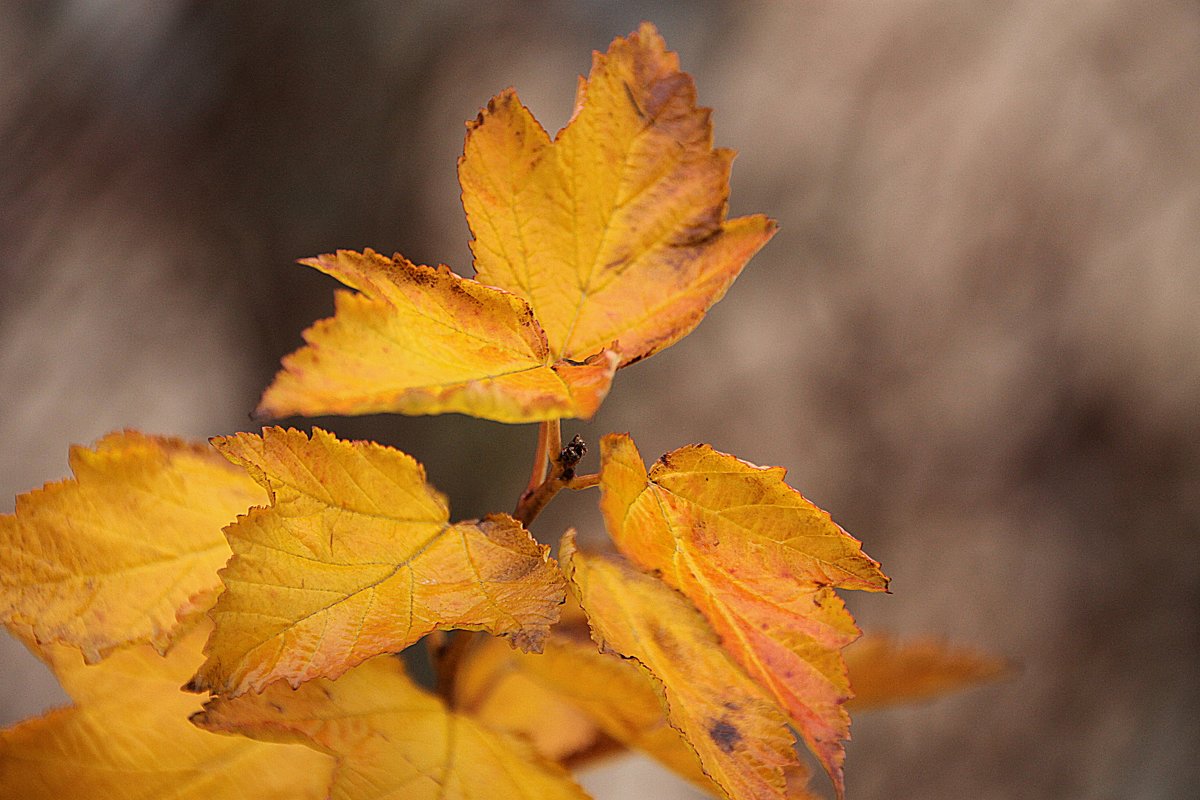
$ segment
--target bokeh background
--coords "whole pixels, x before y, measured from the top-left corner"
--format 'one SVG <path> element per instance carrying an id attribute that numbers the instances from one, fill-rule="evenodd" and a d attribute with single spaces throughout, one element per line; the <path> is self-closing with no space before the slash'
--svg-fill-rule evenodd
<path id="1" fill-rule="evenodd" d="M 0 511 L 11 511 L 13 496 L 65 475 L 67 447 L 124 427 L 201 437 L 254 427 L 246 415 L 305 325 L 331 312 L 333 282 L 293 261 L 340 247 L 378 249 L 472 273 L 455 172 L 466 121 L 497 91 L 512 84 L 550 131 L 562 126 L 591 53 L 646 19 L 656 22 L 713 109 L 718 143 L 738 149 L 730 211 L 770 213 L 782 228 L 692 337 L 622 374 L 594 422 L 564 426 L 593 442 L 605 431 L 631 431 L 647 457 L 699 440 L 757 463 L 788 466 L 791 482 L 859 538 L 893 578 L 893 595 L 851 598 L 864 628 L 945 638 L 1005 655 L 1018 668 L 1009 680 L 918 706 L 858 715 L 847 762 L 850 798 L 1188 798 L 1200 783 L 1198 750 L 1200 615 L 1200 6 L 1188 0 L 784 2 L 186 2 L 179 0 L 0 2 Z M 536 432 L 453 416 L 417 419 L 382 417 L 314 421 L 345 436 L 378 438 L 415 454 L 462 518 L 510 508 L 524 483 Z M 52 680 L 17 644 L 0 647 L 0 721 L 9 722 L 63 700 Z M 690 797 L 689 790 L 635 759 L 585 776 L 599 797 Z M 595 532 L 589 497 L 560 498 L 535 529 L 549 540 L 572 520 Z"/>

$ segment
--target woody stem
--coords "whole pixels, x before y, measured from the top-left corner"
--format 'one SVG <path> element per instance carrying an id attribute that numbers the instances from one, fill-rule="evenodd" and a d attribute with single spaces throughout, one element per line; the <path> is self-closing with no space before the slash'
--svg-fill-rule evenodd
<path id="1" fill-rule="evenodd" d="M 528 484 L 523 494 L 529 494 L 545 481 L 549 473 L 550 464 L 557 456 L 561 448 L 561 429 L 559 419 L 540 422 L 533 466 Z"/>
<path id="2" fill-rule="evenodd" d="M 562 447 L 561 428 L 558 419 L 540 424 L 534 464 L 528 485 L 518 501 L 513 517 L 527 527 L 556 494 L 564 488 L 581 489 L 597 485 L 599 480 L 597 475 L 576 476 L 573 470 L 587 448 L 577 435 L 567 447 Z"/>

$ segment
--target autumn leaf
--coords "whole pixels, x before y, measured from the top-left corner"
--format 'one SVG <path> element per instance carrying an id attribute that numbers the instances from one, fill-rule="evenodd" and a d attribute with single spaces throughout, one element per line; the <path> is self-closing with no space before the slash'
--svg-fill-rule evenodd
<path id="1" fill-rule="evenodd" d="M 524 737 L 544 756 L 559 761 L 578 754 L 586 757 L 591 748 L 604 745 L 605 737 L 647 754 L 707 792 L 719 793 L 702 769 L 695 751 L 667 721 L 666 712 L 652 679 L 633 662 L 599 650 L 589 636 L 586 622 L 581 618 L 556 624 L 542 654 L 520 653 L 493 639 L 480 642 L 462 662 L 454 684 L 456 706 L 493 728 Z"/>
<path id="2" fill-rule="evenodd" d="M 626 435 L 608 435 L 602 440 L 601 507 L 610 535 L 623 553 L 688 596 L 718 632 L 722 644 L 791 716 L 803 737 L 842 793 L 843 740 L 849 736 L 849 717 L 842 706 L 851 691 L 840 651 L 860 634 L 833 587 L 885 591 L 888 580 L 855 540 L 786 483 L 784 469 L 757 467 L 703 445 L 687 446 L 664 456 L 648 473 L 632 440 Z"/>
<path id="3" fill-rule="evenodd" d="M 0 621 L 31 643 L 63 643 L 79 648 L 90 663 L 121 645 L 149 642 L 161 651 L 172 641 L 181 621 L 206 612 L 221 586 L 216 573 L 230 555 L 221 527 L 263 498 L 262 489 L 205 445 L 129 431 L 107 435 L 92 449 L 72 447 L 69 464 L 75 476 L 18 497 L 15 514 L 0 517 Z"/>
<path id="4" fill-rule="evenodd" d="M 599 727 L 586 712 L 563 696 L 557 686 L 540 680 L 534 666 L 546 661 L 558 662 L 556 655 L 563 646 L 559 633 L 564 623 L 560 623 L 552 630 L 541 654 L 526 654 L 509 647 L 499 639 L 490 638 L 476 643 L 458 665 L 453 685 L 455 710 L 468 714 L 489 727 L 527 740 L 539 754 L 559 763 L 591 748 L 602 735 Z"/>
<path id="5" fill-rule="evenodd" d="M 389 797 L 410 800 L 579 800 L 586 797 L 561 768 L 540 759 L 519 741 L 490 730 L 464 715 L 448 711 L 441 700 L 413 684 L 396 658 L 378 657 L 358 666 L 335 681 L 317 680 L 294 691 L 279 683 L 269 687 L 261 694 L 212 701 L 192 720 L 205 730 L 233 732 L 273 742 L 306 742 L 337 757 L 337 767 L 330 796 L 334 800 L 363 800 Z"/>
<path id="6" fill-rule="evenodd" d="M 335 762 L 328 756 L 302 746 L 274 744 L 216 735 L 195 728 L 187 718 L 201 707 L 199 699 L 178 689 L 202 660 L 201 648 L 208 629 L 206 624 L 181 637 L 164 658 L 145 644 L 118 651 L 94 666 L 85 666 L 77 650 L 53 644 L 40 650 L 75 704 L 0 731 L 0 795 L 24 800 L 84 798 L 91 800 L 155 800 L 166 797 L 188 800 L 236 797 L 290 800 L 325 798 Z"/>
<path id="7" fill-rule="evenodd" d="M 882 635 L 867 635 L 843 651 L 855 697 L 846 705 L 859 710 L 918 700 L 950 692 L 1001 677 L 1007 669 L 1006 663 L 997 657 L 969 648 L 950 645 L 934 639 L 920 639 L 901 641 Z"/>
<path id="8" fill-rule="evenodd" d="M 318 677 L 334 678 L 371 656 L 399 651 L 435 629 L 466 628 L 506 636 L 523 649 L 538 650 L 566 592 L 562 577 L 542 547 L 514 519 L 501 515 L 451 525 L 446 499 L 426 483 L 423 467 L 408 455 L 375 443 L 342 441 L 319 429 L 310 438 L 300 431 L 268 427 L 261 436 L 244 433 L 213 440 L 218 451 L 245 468 L 271 495 L 271 507 L 254 509 L 225 530 L 235 555 L 221 574 L 225 589 L 211 615 L 217 625 L 207 648 L 208 658 L 193 682 L 192 689 L 237 694 L 284 678 L 293 686 Z"/>
<path id="9" fill-rule="evenodd" d="M 787 797 L 787 770 L 799 764 L 786 718 L 718 644 L 716 633 L 686 599 L 660 581 L 621 562 L 577 552 L 573 532 L 567 532 L 560 547 L 560 560 L 576 595 L 588 616 L 593 638 L 601 648 L 636 660 L 660 686 L 669 721 L 695 749 L 704 772 L 731 798 L 743 800 Z"/>
<path id="10" fill-rule="evenodd" d="M 775 230 L 774 222 L 760 215 L 726 221 L 729 174 L 733 151 L 713 148 L 709 109 L 696 106 L 694 83 L 648 22 L 626 39 L 616 38 L 606 54 L 595 54 L 589 80 L 580 83 L 575 114 L 553 142 L 511 89 L 495 97 L 470 127 L 459 171 L 478 281 L 512 291 L 528 300 L 547 335 L 552 357 L 581 360 L 618 342 L 622 365 L 636 361 L 675 343 L 693 329 Z"/>
<path id="11" fill-rule="evenodd" d="M 363 253 L 344 251 L 302 261 L 336 278 L 357 292 L 338 291 L 335 316 L 317 323 L 303 334 L 307 345 L 283 360 L 283 368 L 263 396 L 257 413 L 266 417 L 393 412 L 408 414 L 463 413 L 502 422 L 526 422 L 569 417 L 591 417 L 607 393 L 617 361 L 615 353 L 596 351 L 586 364 L 550 359 L 546 337 L 527 304 L 516 296 L 455 275 L 450 269 L 415 265 L 398 255 L 388 258 L 368 249 Z"/>
<path id="12" fill-rule="evenodd" d="M 581 629 L 565 620 L 554 627 L 542 654 L 517 652 L 496 639 L 483 639 L 460 664 L 455 683 L 455 707 L 493 729 L 504 731 L 530 742 L 540 755 L 578 769 L 628 749 L 641 751 L 706 793 L 721 797 L 723 791 L 704 773 L 694 748 L 667 721 L 664 705 L 652 677 L 634 661 L 600 651 L 588 635 L 586 622 L 580 621 Z M 810 770 L 800 761 L 785 768 L 786 796 L 791 800 L 815 800 L 818 796 L 809 789 Z"/>
<path id="13" fill-rule="evenodd" d="M 355 291 L 336 294 L 336 314 L 305 331 L 306 346 L 290 355 L 262 399 L 257 413 L 266 416 L 378 413 L 432 414 L 458 412 L 509 423 L 592 416 L 607 393 L 615 369 L 663 349 L 689 333 L 775 231 L 775 223 L 762 215 L 726 220 L 731 150 L 713 148 L 709 110 L 696 105 L 694 84 L 652 26 L 647 24 L 626 39 L 616 39 L 607 54 L 596 54 L 590 79 L 580 84 L 575 117 L 553 142 L 511 90 L 494 98 L 470 127 L 459 168 L 478 281 L 370 251 L 342 251 L 302 262 L 330 274 Z"/>

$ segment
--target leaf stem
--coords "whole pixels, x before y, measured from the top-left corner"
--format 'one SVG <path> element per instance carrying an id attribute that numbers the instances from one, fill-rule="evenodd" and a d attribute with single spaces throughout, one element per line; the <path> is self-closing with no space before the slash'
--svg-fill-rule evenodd
<path id="1" fill-rule="evenodd" d="M 565 488 L 578 491 L 598 486 L 600 482 L 600 475 L 597 473 L 589 473 L 591 474 L 579 475 L 567 482 Z"/>
<path id="2" fill-rule="evenodd" d="M 562 445 L 560 424 L 558 419 L 540 424 L 534 467 L 529 483 L 518 501 L 513 517 L 527 527 L 558 492 L 565 488 L 579 490 L 598 485 L 600 477 L 596 474 L 575 476 L 575 467 L 586 451 L 586 445 L 577 434 L 567 446 Z"/>
<path id="3" fill-rule="evenodd" d="M 523 495 L 531 493 L 547 479 L 551 462 L 557 455 L 561 447 L 561 428 L 559 419 L 540 422 L 533 466 L 528 484 Z"/>

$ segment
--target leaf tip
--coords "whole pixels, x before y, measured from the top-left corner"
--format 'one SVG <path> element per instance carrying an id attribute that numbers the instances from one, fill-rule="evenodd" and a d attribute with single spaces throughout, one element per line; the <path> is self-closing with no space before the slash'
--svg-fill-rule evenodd
<path id="1" fill-rule="evenodd" d="M 515 87 L 508 86 L 489 99 L 487 105 L 479 110 L 475 118 L 464 122 L 469 135 L 484 124 L 488 116 L 495 114 L 499 110 L 509 107 L 514 103 L 521 105 Z"/>
<path id="2" fill-rule="evenodd" d="M 188 718 L 188 722 L 198 729 L 215 732 L 216 727 L 210 718 L 208 708 L 206 707 L 198 711 L 192 713 Z"/>
<path id="3" fill-rule="evenodd" d="M 190 680 L 180 687 L 181 691 L 193 694 L 200 694 L 211 693 L 210 689 L 199 673 L 196 673 Z"/>

